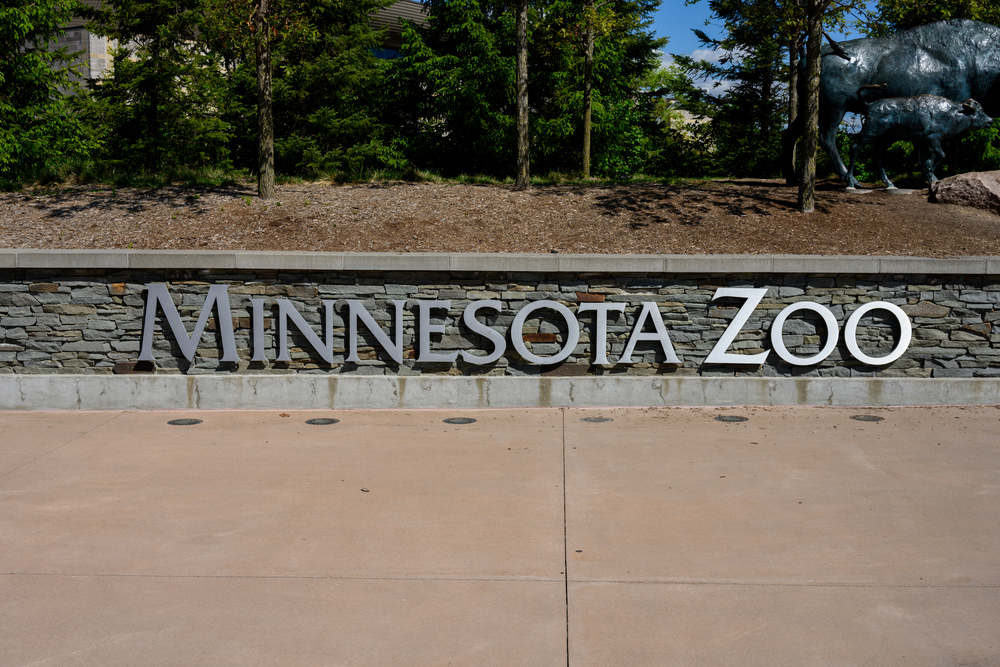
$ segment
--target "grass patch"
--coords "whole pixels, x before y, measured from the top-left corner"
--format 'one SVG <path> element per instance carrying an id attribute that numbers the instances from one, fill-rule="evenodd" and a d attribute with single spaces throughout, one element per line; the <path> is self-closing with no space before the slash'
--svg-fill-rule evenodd
<path id="1" fill-rule="evenodd" d="M 26 181 L 0 180 L 0 191 L 18 191 L 26 188 L 43 189 L 78 186 L 96 186 L 145 189 L 179 185 L 194 187 L 232 187 L 255 182 L 256 176 L 245 171 L 212 167 L 193 168 L 180 167 L 156 173 L 128 170 L 107 164 L 97 164 L 89 160 L 75 160 L 53 167 L 48 165 Z M 454 176 L 443 176 L 435 171 L 418 169 L 411 166 L 400 170 L 335 171 L 311 175 L 293 174 L 276 174 L 276 185 L 301 185 L 313 183 L 345 184 L 398 182 L 475 185 L 509 187 L 515 184 L 514 178 L 479 174 L 461 174 Z M 558 185 L 583 186 L 605 186 L 627 184 L 666 184 L 702 180 L 697 178 L 681 178 L 639 174 L 617 179 L 598 177 L 584 179 L 580 173 L 553 172 L 532 176 L 530 180 L 532 186 L 540 187 Z"/>
<path id="2" fill-rule="evenodd" d="M 39 169 L 30 178 L 19 181 L 0 180 L 0 189 L 7 191 L 19 191 L 27 187 L 42 188 L 73 186 L 109 186 L 117 188 L 150 188 L 180 185 L 195 187 L 229 187 L 237 185 L 248 178 L 248 174 L 241 171 L 216 167 L 178 167 L 154 173 L 127 169 L 111 164 L 99 164 L 89 160 L 72 160 L 58 165 L 47 165 Z"/>

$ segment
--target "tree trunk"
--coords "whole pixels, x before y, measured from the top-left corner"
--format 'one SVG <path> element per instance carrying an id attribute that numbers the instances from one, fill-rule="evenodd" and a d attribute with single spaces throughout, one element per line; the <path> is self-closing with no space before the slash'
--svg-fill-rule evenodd
<path id="1" fill-rule="evenodd" d="M 799 85 L 798 78 L 799 56 L 798 50 L 800 45 L 800 39 L 794 38 L 789 41 L 789 73 L 788 96 L 788 124 L 791 125 L 797 117 L 799 109 L 798 86 Z"/>
<path id="2" fill-rule="evenodd" d="M 815 206 L 816 164 L 818 141 L 819 91 L 820 83 L 822 26 L 822 18 L 825 3 L 813 0 L 808 3 L 807 15 L 808 35 L 805 74 L 805 102 L 802 144 L 804 156 L 798 198 L 799 210 L 804 213 L 814 212 Z"/>
<path id="3" fill-rule="evenodd" d="M 528 17 L 528 0 L 518 0 L 516 22 L 516 46 L 517 56 L 516 60 L 517 112 L 517 154 L 516 177 L 516 190 L 527 190 L 530 186 L 530 151 L 528 97 L 527 27 Z"/>
<path id="4" fill-rule="evenodd" d="M 772 111 L 770 107 L 772 99 L 773 73 L 770 66 L 764 69 L 761 85 L 761 113 L 759 121 L 758 135 L 761 148 L 765 147 L 771 132 L 770 123 L 772 119 Z"/>
<path id="5" fill-rule="evenodd" d="M 161 70 L 161 55 L 160 40 L 158 35 L 154 35 L 151 50 L 152 74 L 152 84 L 149 99 L 149 106 L 147 116 L 147 137 L 150 142 L 147 159 L 148 170 L 154 174 L 160 170 L 160 154 L 161 146 L 158 122 L 158 110 L 160 98 Z"/>
<path id="6" fill-rule="evenodd" d="M 799 110 L 799 99 L 798 92 L 799 80 L 798 69 L 800 60 L 799 57 L 800 37 L 794 37 L 789 42 L 789 65 L 788 104 L 788 127 L 790 128 L 797 118 Z M 791 156 L 792 164 L 796 165 L 796 160 L 797 144 L 793 144 L 791 150 Z M 799 180 L 801 183 L 801 175 L 799 175 Z"/>
<path id="7" fill-rule="evenodd" d="M 254 22 L 256 41 L 255 45 L 257 68 L 258 149 L 258 194 L 261 199 L 271 199 L 275 197 L 275 187 L 272 97 L 271 62 L 271 51 L 269 29 L 266 20 L 269 9 L 269 0 L 257 0 Z"/>
<path id="8" fill-rule="evenodd" d="M 585 66 L 584 77 L 583 110 L 583 178 L 590 178 L 591 154 L 592 99 L 593 60 L 595 39 L 592 12 L 593 0 L 584 0 L 584 12 L 586 23 L 586 27 L 584 35 L 584 62 Z"/>

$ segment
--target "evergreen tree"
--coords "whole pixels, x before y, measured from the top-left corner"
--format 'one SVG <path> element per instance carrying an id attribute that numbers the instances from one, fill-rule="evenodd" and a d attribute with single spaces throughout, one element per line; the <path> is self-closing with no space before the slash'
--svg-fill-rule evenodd
<path id="1" fill-rule="evenodd" d="M 106 163 L 121 170 L 143 170 L 153 173 L 184 167 L 228 166 L 229 125 L 219 116 L 224 84 L 221 60 L 202 40 L 209 11 L 207 0 L 109 0 L 105 11 L 98 14 L 94 29 L 115 42 L 110 76 L 92 83 L 92 104 L 87 110 L 97 126 L 106 129 Z"/>
<path id="2" fill-rule="evenodd" d="M 788 77 L 784 49 L 788 41 L 782 22 L 782 7 L 777 0 L 761 0 L 755 3 L 744 0 L 709 0 L 713 18 L 722 22 L 726 34 L 720 39 L 711 39 L 702 29 L 694 31 L 704 46 L 724 53 L 719 62 L 695 61 L 688 57 L 675 56 L 676 61 L 692 76 L 729 82 L 722 95 L 709 95 L 716 109 L 710 124 L 710 134 L 719 170 L 723 173 L 739 176 L 772 176 L 780 169 L 780 132 L 783 122 Z"/>
<path id="3" fill-rule="evenodd" d="M 393 61 L 388 77 L 389 100 L 387 112 L 407 146 L 408 154 L 415 164 L 451 175 L 462 173 L 508 175 L 516 162 L 516 115 L 515 16 L 505 7 L 475 0 L 440 1 L 429 3 L 428 26 L 424 29 L 411 24 L 406 27 L 400 57 Z"/>
<path id="4" fill-rule="evenodd" d="M 65 49 L 51 50 L 59 35 L 65 34 L 63 28 L 80 8 L 74 3 L 58 2 L 54 0 L 8 0 L 0 10 L 0 181 L 15 186 L 49 168 L 53 168 L 69 158 L 85 156 L 97 146 L 82 122 L 67 111 L 67 94 L 76 88 L 68 61 L 73 57 Z"/>
<path id="5" fill-rule="evenodd" d="M 304 27 L 292 38 L 287 38 L 276 48 L 275 97 L 275 142 L 278 169 L 283 172 L 313 174 L 338 172 L 356 174 L 386 167 L 400 168 L 403 164 L 402 154 L 391 142 L 389 130 L 380 117 L 384 86 L 383 65 L 372 53 L 380 44 L 381 33 L 371 26 L 370 15 L 391 4 L 391 0 L 322 0 L 308 5 L 301 15 Z"/>
<path id="6" fill-rule="evenodd" d="M 564 43 L 566 67 L 574 84 L 579 86 L 579 94 L 561 90 L 555 94 L 560 97 L 579 98 L 580 109 L 581 164 L 584 177 L 590 177 L 593 155 L 598 156 L 599 170 L 604 173 L 630 173 L 641 166 L 647 136 L 649 108 L 636 94 L 640 81 L 658 66 L 657 50 L 666 44 L 666 39 L 656 39 L 649 30 L 652 15 L 662 0 L 556 0 L 549 3 L 546 21 Z M 595 116 L 599 117 L 602 130 L 595 129 Z M 594 152 L 598 144 L 604 144 L 601 153 Z M 608 142 L 613 135 L 619 140 Z"/>

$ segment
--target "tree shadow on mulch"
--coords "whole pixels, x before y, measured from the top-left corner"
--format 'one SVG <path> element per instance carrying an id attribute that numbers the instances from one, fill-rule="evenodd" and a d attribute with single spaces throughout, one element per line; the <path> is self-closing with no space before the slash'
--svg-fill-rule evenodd
<path id="1" fill-rule="evenodd" d="M 155 205 L 184 210 L 187 214 L 200 215 L 208 212 L 208 206 L 200 201 L 203 196 L 212 194 L 228 197 L 238 201 L 242 197 L 256 195 L 256 188 L 252 186 L 208 186 L 171 186 L 156 188 L 115 188 L 103 186 L 99 188 L 78 187 L 33 193 L 33 201 L 38 209 L 46 211 L 49 218 L 69 218 L 91 209 L 110 210 L 119 210 L 125 213 L 138 214 Z"/>
<path id="2" fill-rule="evenodd" d="M 740 216 L 751 214 L 766 216 L 798 210 L 798 188 L 776 180 L 721 180 L 669 184 L 632 185 L 615 189 L 613 193 L 595 197 L 595 204 L 605 215 L 612 216 L 627 212 L 641 215 L 643 220 L 632 225 L 638 227 L 654 224 L 678 223 L 687 226 L 699 226 L 709 212 L 714 209 L 729 215 Z M 831 179 L 817 184 L 817 192 L 830 192 L 844 189 L 843 183 Z M 817 201 L 817 211 L 826 212 L 827 208 L 822 201 Z"/>

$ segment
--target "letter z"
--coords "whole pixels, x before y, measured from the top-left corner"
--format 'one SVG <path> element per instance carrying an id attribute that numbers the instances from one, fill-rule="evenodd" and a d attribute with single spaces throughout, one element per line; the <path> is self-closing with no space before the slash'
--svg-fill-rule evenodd
<path id="1" fill-rule="evenodd" d="M 728 353 L 726 351 L 732 343 L 757 306 L 767 293 L 767 288 L 719 288 L 715 293 L 712 300 L 724 297 L 746 298 L 746 300 L 704 362 L 710 364 L 747 364 L 760 365 L 764 364 L 768 355 L 767 351 L 751 355 Z"/>

